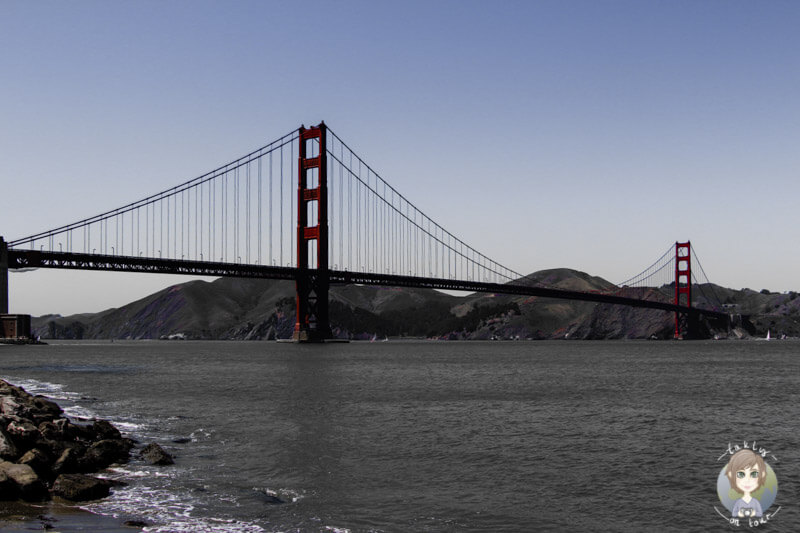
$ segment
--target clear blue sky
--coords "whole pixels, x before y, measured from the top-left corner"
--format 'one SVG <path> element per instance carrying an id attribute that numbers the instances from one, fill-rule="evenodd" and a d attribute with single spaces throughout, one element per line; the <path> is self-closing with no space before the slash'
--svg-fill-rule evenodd
<path id="1" fill-rule="evenodd" d="M 123 205 L 208 171 L 301 125 L 325 121 L 391 184 L 442 225 L 485 254 L 520 272 L 567 266 L 618 282 L 646 267 L 675 241 L 691 239 L 711 281 L 734 288 L 800 290 L 800 32 L 800 3 L 789 1 L 556 1 L 122 2 L 36 2 L 0 0 L 0 235 L 14 239 Z M 180 277 L 41 271 L 11 275 L 12 312 L 68 314 L 112 308 L 184 279 Z"/>

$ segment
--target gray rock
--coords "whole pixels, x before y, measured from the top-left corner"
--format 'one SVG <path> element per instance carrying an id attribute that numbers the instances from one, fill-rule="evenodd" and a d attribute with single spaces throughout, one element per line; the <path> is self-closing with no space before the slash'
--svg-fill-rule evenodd
<path id="1" fill-rule="evenodd" d="M 273 505 L 285 504 L 286 502 L 271 491 L 265 490 L 257 490 L 256 494 L 259 499 L 262 503 Z"/>
<path id="2" fill-rule="evenodd" d="M 35 425 L 26 421 L 11 421 L 6 427 L 6 432 L 17 445 L 23 449 L 29 449 L 37 441 L 40 436 L 40 433 Z"/>
<path id="3" fill-rule="evenodd" d="M 103 498 L 109 495 L 111 483 L 107 481 L 90 476 L 81 474 L 62 474 L 56 480 L 53 486 L 53 494 L 72 501 L 85 501 Z"/>
<path id="4" fill-rule="evenodd" d="M 52 420 L 61 417 L 64 411 L 54 402 L 42 396 L 38 395 L 33 397 L 33 405 L 31 409 L 31 414 L 35 420 L 39 421 Z"/>
<path id="5" fill-rule="evenodd" d="M 151 464 L 164 466 L 165 465 L 170 465 L 174 464 L 173 457 L 168 453 L 159 445 L 156 443 L 152 443 L 143 448 L 140 454 L 142 458 Z"/>
<path id="6" fill-rule="evenodd" d="M 37 474 L 41 478 L 47 479 L 51 477 L 50 463 L 50 459 L 46 453 L 37 448 L 33 448 L 24 454 L 17 462 L 19 464 L 24 464 L 30 466 Z"/>
<path id="7" fill-rule="evenodd" d="M 5 472 L 0 471 L 0 501 L 10 501 L 18 499 L 19 495 L 19 490 L 15 483 L 7 476 Z"/>
<path id="8" fill-rule="evenodd" d="M 22 498 L 27 501 L 42 501 L 48 499 L 48 493 L 47 488 L 32 468 L 27 465 L 8 463 L 10 462 L 0 462 L 0 470 L 15 483 Z"/>
<path id="9" fill-rule="evenodd" d="M 5 431 L 0 429 L 0 458 L 13 461 L 19 456 L 19 451 L 13 441 L 10 437 Z"/>
<path id="10" fill-rule="evenodd" d="M 130 446 L 127 442 L 121 439 L 117 440 L 110 439 L 106 439 L 93 444 L 88 449 L 82 459 L 85 471 L 96 471 L 105 468 L 114 463 L 127 462 L 129 456 Z"/>
<path id="11" fill-rule="evenodd" d="M 81 463 L 82 458 L 86 451 L 84 447 L 76 446 L 66 448 L 52 466 L 52 470 L 55 475 L 72 473 L 76 473 L 82 470 Z"/>
<path id="12" fill-rule="evenodd" d="M 21 409 L 19 402 L 13 397 L 8 396 L 0 397 L 0 411 L 3 415 L 12 416 L 18 416 Z"/>
<path id="13" fill-rule="evenodd" d="M 118 429 L 114 427 L 111 423 L 105 420 L 96 420 L 91 427 L 100 440 L 111 439 L 118 440 L 122 438 L 121 434 Z"/>
<path id="14" fill-rule="evenodd" d="M 50 440 L 43 438 L 39 438 L 34 445 L 34 446 L 47 454 L 51 459 L 60 457 L 64 450 L 68 447 L 78 445 L 75 443 L 67 443 L 63 441 Z"/>
<path id="15" fill-rule="evenodd" d="M 91 425 L 75 424 L 71 423 L 68 429 L 67 436 L 71 440 L 75 440 L 87 442 L 98 440 L 98 436 Z"/>
<path id="16" fill-rule="evenodd" d="M 51 421 L 46 421 L 38 424 L 38 430 L 41 436 L 45 439 L 55 441 L 63 439 L 63 435 L 59 428 Z"/>

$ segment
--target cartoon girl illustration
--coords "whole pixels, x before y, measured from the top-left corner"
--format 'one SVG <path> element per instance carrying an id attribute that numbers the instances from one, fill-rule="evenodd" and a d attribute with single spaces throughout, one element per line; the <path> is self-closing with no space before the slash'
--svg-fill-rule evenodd
<path id="1" fill-rule="evenodd" d="M 742 497 L 735 501 L 732 511 L 731 517 L 761 517 L 763 513 L 761 505 L 758 499 L 751 495 L 762 487 L 766 481 L 767 473 L 766 465 L 761 456 L 749 449 L 742 449 L 733 454 L 726 468 L 725 473 L 733 490 L 742 494 Z"/>

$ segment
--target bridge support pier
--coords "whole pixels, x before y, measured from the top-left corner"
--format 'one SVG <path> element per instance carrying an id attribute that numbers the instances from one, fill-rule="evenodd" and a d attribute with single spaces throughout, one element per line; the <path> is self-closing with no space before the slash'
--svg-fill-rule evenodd
<path id="1" fill-rule="evenodd" d="M 8 301 L 8 249 L 7 244 L 1 236 L 0 238 L 0 314 L 8 314 L 9 310 Z"/>
<path id="2" fill-rule="evenodd" d="M 297 253 L 298 276 L 296 280 L 296 295 L 297 317 L 292 339 L 297 342 L 322 342 L 333 337 L 330 326 L 328 308 L 328 293 L 330 278 L 328 261 L 329 249 L 326 131 L 324 122 L 315 127 L 299 129 L 298 194 Z"/>

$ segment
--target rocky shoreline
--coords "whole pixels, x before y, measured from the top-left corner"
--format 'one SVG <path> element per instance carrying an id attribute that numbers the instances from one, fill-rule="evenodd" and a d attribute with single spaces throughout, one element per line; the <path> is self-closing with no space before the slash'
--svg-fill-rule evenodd
<path id="1" fill-rule="evenodd" d="M 125 484 L 93 475 L 117 463 L 126 463 L 139 443 L 122 435 L 119 430 L 106 420 L 94 420 L 87 423 L 75 423 L 66 417 L 60 406 L 43 396 L 30 394 L 22 388 L 0 379 L 0 501 L 40 502 L 59 499 L 69 502 L 79 502 L 104 498 L 114 489 Z M 172 464 L 173 460 L 158 444 L 152 443 L 140 450 L 139 455 L 148 463 L 161 465 Z"/>

